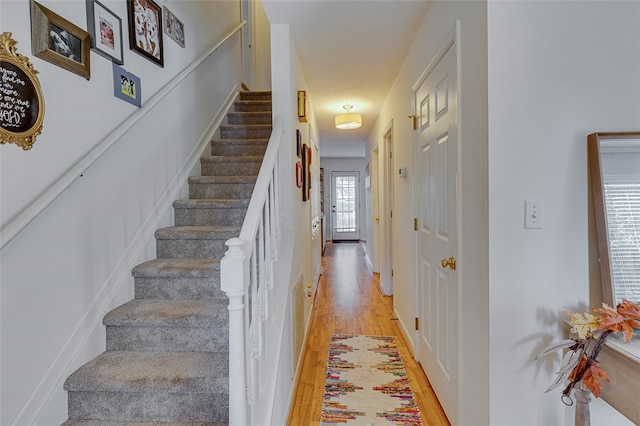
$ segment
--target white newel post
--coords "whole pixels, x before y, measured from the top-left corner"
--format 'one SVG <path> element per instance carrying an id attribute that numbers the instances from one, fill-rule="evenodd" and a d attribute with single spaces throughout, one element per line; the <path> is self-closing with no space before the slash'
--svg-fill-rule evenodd
<path id="1" fill-rule="evenodd" d="M 229 426 L 247 426 L 247 402 L 245 368 L 245 351 L 244 296 L 248 287 L 249 277 L 248 271 L 249 265 L 244 242 L 238 238 L 233 238 L 224 243 L 229 247 L 221 261 L 221 288 L 229 298 Z"/>

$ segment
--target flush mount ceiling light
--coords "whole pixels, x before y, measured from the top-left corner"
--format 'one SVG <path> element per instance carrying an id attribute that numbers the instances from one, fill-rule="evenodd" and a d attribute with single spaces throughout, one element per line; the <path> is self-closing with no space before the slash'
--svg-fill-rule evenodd
<path id="1" fill-rule="evenodd" d="M 346 113 L 337 115 L 335 118 L 335 124 L 336 128 L 341 129 L 355 129 L 361 127 L 362 123 L 362 119 L 360 114 L 350 113 L 350 109 L 354 107 L 351 105 L 344 105 L 343 107 L 346 111 Z"/>

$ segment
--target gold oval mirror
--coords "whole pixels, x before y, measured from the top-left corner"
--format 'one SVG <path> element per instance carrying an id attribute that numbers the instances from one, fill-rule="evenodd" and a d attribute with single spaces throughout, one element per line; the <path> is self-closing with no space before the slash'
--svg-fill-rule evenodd
<path id="1" fill-rule="evenodd" d="M 588 154 L 593 196 L 596 228 L 604 303 L 614 306 L 626 299 L 640 304 L 640 132 L 623 132 L 621 133 L 595 133 L 588 136 Z"/>

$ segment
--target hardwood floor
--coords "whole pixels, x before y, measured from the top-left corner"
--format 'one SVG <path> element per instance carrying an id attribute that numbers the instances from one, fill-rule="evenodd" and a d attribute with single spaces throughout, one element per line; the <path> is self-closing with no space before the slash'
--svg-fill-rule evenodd
<path id="1" fill-rule="evenodd" d="M 422 413 L 424 425 L 450 425 L 420 365 L 413 359 L 396 323 L 392 307 L 392 297 L 383 296 L 379 288 L 379 279 L 377 274 L 372 274 L 366 265 L 364 258 L 364 251 L 360 244 L 352 243 L 327 243 L 323 260 L 323 274 L 320 278 L 308 341 L 302 363 L 301 373 L 289 417 L 288 426 L 319 425 L 324 387 L 329 337 L 334 334 L 356 334 L 389 335 L 395 336 L 414 393 Z"/>

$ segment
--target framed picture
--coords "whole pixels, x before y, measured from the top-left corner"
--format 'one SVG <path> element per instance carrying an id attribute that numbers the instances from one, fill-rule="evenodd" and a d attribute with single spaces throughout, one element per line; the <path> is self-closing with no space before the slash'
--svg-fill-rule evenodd
<path id="1" fill-rule="evenodd" d="M 299 189 L 300 188 L 302 187 L 303 173 L 302 169 L 302 165 L 300 161 L 297 161 L 296 164 L 296 185 Z"/>
<path id="2" fill-rule="evenodd" d="M 18 42 L 11 37 L 12 33 L 4 31 L 0 36 L 0 72 L 1 79 L 0 90 L 1 96 L 0 131 L 0 144 L 13 143 L 26 151 L 32 148 L 37 136 L 41 133 L 43 127 L 44 113 L 44 100 L 40 83 L 37 77 L 37 72 L 27 57 L 17 52 L 17 46 Z"/>
<path id="3" fill-rule="evenodd" d="M 310 178 L 310 172 L 308 162 L 308 152 L 307 145 L 303 143 L 302 150 L 302 201 L 305 202 L 309 200 Z"/>
<path id="4" fill-rule="evenodd" d="M 96 0 L 86 0 L 87 20 L 87 25 L 88 31 L 91 37 L 91 47 L 93 51 L 106 58 L 118 64 L 123 65 L 122 22 L 120 18 Z"/>
<path id="5" fill-rule="evenodd" d="M 128 72 L 118 65 L 113 62 L 113 76 L 114 96 L 125 101 L 130 103 L 139 108 L 141 107 L 141 85 L 140 78 L 129 72 Z"/>
<path id="6" fill-rule="evenodd" d="M 298 111 L 298 118 L 300 122 L 307 122 L 306 111 L 307 106 L 306 101 L 306 91 L 302 90 L 297 91 Z"/>
<path id="7" fill-rule="evenodd" d="M 31 25 L 32 53 L 38 57 L 79 75 L 89 80 L 90 76 L 90 37 L 89 33 L 50 10 L 35 1 L 30 1 L 31 13 Z"/>
<path id="8" fill-rule="evenodd" d="M 162 23 L 162 12 L 159 6 L 151 0 L 127 0 L 129 35 L 130 49 L 160 66 L 164 67 L 163 50 Z"/>
<path id="9" fill-rule="evenodd" d="M 296 139 L 297 147 L 296 149 L 297 157 L 301 158 L 302 156 L 302 134 L 300 130 L 298 128 L 296 131 Z"/>
<path id="10" fill-rule="evenodd" d="M 185 47 L 184 24 L 165 6 L 163 8 L 164 30 L 165 35 L 166 34 L 179 45 L 184 48 Z"/>

